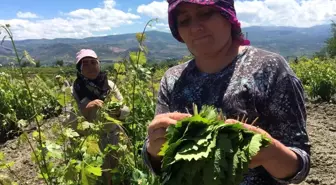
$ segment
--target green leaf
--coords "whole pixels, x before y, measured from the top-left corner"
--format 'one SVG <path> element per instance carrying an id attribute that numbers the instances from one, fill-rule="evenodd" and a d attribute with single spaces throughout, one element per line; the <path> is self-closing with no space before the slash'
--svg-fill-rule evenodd
<path id="1" fill-rule="evenodd" d="M 66 103 L 71 101 L 71 96 L 69 96 L 67 91 L 71 90 L 69 89 L 71 88 L 66 88 L 64 89 L 65 93 L 59 93 L 57 96 L 57 102 L 63 107 L 65 107 Z"/>
<path id="2" fill-rule="evenodd" d="M 26 143 L 27 141 L 28 136 L 26 132 L 23 132 L 19 137 L 17 144 L 20 145 Z"/>
<path id="3" fill-rule="evenodd" d="M 103 112 L 103 114 L 104 118 L 108 121 L 110 121 L 116 124 L 121 124 L 122 122 L 109 116 L 107 113 Z"/>
<path id="4" fill-rule="evenodd" d="M 79 137 L 78 136 L 80 135 L 72 129 L 71 128 L 67 128 L 64 133 L 65 136 L 69 138 Z"/>
<path id="5" fill-rule="evenodd" d="M 216 133 L 209 145 L 205 147 L 202 147 L 196 151 L 197 150 L 191 150 L 187 152 L 183 153 L 177 153 L 175 157 L 175 161 L 184 160 L 190 161 L 192 160 L 196 160 L 196 161 L 202 158 L 207 158 L 214 147 L 216 147 L 216 139 L 217 141 L 216 135 L 217 135 Z"/>
<path id="6" fill-rule="evenodd" d="M 17 123 L 20 128 L 23 128 L 27 126 L 28 124 L 26 120 L 20 119 Z"/>
<path id="7" fill-rule="evenodd" d="M 203 137 L 196 138 L 196 140 L 195 140 L 198 146 L 206 146 L 210 143 L 209 142 L 213 136 L 214 132 L 210 132 L 205 138 Z"/>
<path id="8" fill-rule="evenodd" d="M 0 161 L 4 160 L 5 156 L 3 152 L 0 152 Z"/>
<path id="9" fill-rule="evenodd" d="M 40 122 L 42 121 L 43 117 L 43 116 L 39 114 L 39 115 L 36 116 L 37 121 Z"/>
<path id="10" fill-rule="evenodd" d="M 15 163 L 16 162 L 12 161 L 10 162 L 9 162 L 5 165 L 8 165 L 6 166 L 10 168 L 11 166 L 12 168 Z"/>
<path id="11" fill-rule="evenodd" d="M 0 184 L 3 185 L 12 185 L 12 182 L 10 178 L 8 178 L 10 177 L 4 174 L 0 174 Z"/>
<path id="12" fill-rule="evenodd" d="M 62 159 L 62 153 L 61 146 L 57 144 L 47 140 L 46 143 L 46 147 L 49 152 L 50 152 L 50 156 L 51 156 L 58 159 Z"/>
<path id="13" fill-rule="evenodd" d="M 169 149 L 170 145 L 169 146 L 168 142 L 165 142 L 162 146 L 159 153 L 158 152 L 158 156 L 164 156 L 167 150 Z"/>
<path id="14" fill-rule="evenodd" d="M 163 160 L 163 164 L 162 164 L 164 167 L 173 161 L 174 161 L 174 158 L 173 157 L 176 152 L 176 150 L 175 152 L 176 148 L 185 140 L 178 140 L 178 141 L 170 145 L 169 146 L 166 151 L 162 152 L 163 153 L 159 152 L 159 155 L 167 156 L 171 156 L 169 157 L 165 157 Z"/>
<path id="15" fill-rule="evenodd" d="M 196 143 L 192 141 L 188 141 L 185 145 L 184 143 L 183 146 L 181 146 L 177 153 L 183 154 L 187 153 L 191 151 L 196 151 L 200 148 L 194 144 Z"/>
<path id="16" fill-rule="evenodd" d="M 140 51 L 141 52 L 130 52 L 130 54 L 129 54 L 131 62 L 135 65 L 142 65 L 146 63 L 146 60 L 147 62 L 146 56 L 144 52 Z"/>
<path id="17" fill-rule="evenodd" d="M 94 124 L 87 121 L 83 121 L 85 122 L 81 122 L 78 126 L 80 130 L 85 130 L 91 128 L 95 127 L 94 126 Z"/>
<path id="18" fill-rule="evenodd" d="M 216 169 L 216 165 L 213 160 L 209 159 L 205 160 L 207 161 L 206 165 L 203 168 L 203 182 L 204 184 L 219 185 L 221 184 L 218 171 L 220 170 L 217 167 Z"/>
<path id="19" fill-rule="evenodd" d="M 85 169 L 86 169 L 87 173 L 92 174 L 96 176 L 101 176 L 102 175 L 102 171 L 100 167 L 96 167 L 89 165 L 87 165 Z"/>
<path id="20" fill-rule="evenodd" d="M 168 142 L 171 143 L 176 141 L 179 139 L 184 138 L 188 138 L 198 136 L 203 134 L 206 130 L 207 125 L 206 124 L 210 123 L 209 120 L 203 118 L 199 115 L 197 115 L 190 118 L 186 118 L 177 122 L 175 125 L 170 125 L 167 130 L 167 133 L 166 137 L 169 138 Z"/>
<path id="21" fill-rule="evenodd" d="M 87 149 L 86 148 L 86 153 L 88 153 L 90 155 L 95 155 L 100 153 L 100 149 L 98 143 L 98 141 L 94 138 L 90 137 L 85 141 L 85 145 Z"/>
<path id="22" fill-rule="evenodd" d="M 96 184 L 97 178 L 98 177 L 93 174 L 96 174 L 101 175 L 101 169 L 100 171 L 94 167 L 91 168 L 91 166 L 86 166 L 85 163 L 82 163 L 81 166 L 81 184 L 84 185 L 89 185 Z"/>
<path id="23" fill-rule="evenodd" d="M 70 160 L 67 166 L 66 167 L 64 177 L 67 181 L 74 180 L 75 180 L 79 177 L 76 176 L 78 176 L 76 166 L 76 161 L 74 160 Z"/>
<path id="24" fill-rule="evenodd" d="M 36 65 L 36 64 L 34 60 L 26 50 L 24 50 L 24 54 L 25 58 L 29 61 L 28 62 L 34 65 Z"/>
<path id="25" fill-rule="evenodd" d="M 261 140 L 262 142 L 262 138 L 263 139 L 261 134 L 257 134 L 253 136 L 249 145 L 249 153 L 251 156 L 252 157 L 256 155 L 257 155 L 258 151 L 259 153 L 260 148 L 262 145 Z"/>
<path id="26" fill-rule="evenodd" d="M 201 111 L 200 114 L 203 118 L 213 121 L 216 121 L 218 118 L 218 113 L 214 107 L 212 106 L 203 106 Z"/>
<path id="27" fill-rule="evenodd" d="M 233 147 L 231 141 L 227 136 L 226 134 L 219 134 L 218 141 L 218 147 L 224 152 L 229 152 L 231 151 Z"/>
<path id="28" fill-rule="evenodd" d="M 146 37 L 145 33 L 136 33 L 136 37 L 138 42 L 141 43 L 146 39 Z"/>
<path id="29" fill-rule="evenodd" d="M 115 63 L 113 66 L 114 70 L 118 72 L 118 73 L 122 73 L 126 72 L 125 65 L 122 63 Z"/>
<path id="30" fill-rule="evenodd" d="M 34 131 L 32 134 L 32 135 L 35 140 L 39 140 L 39 132 L 38 131 Z M 41 132 L 41 138 L 43 142 L 46 138 L 45 134 Z"/>

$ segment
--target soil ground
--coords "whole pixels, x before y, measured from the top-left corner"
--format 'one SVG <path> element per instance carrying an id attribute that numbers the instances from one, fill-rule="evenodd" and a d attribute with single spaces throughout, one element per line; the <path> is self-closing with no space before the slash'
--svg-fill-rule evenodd
<path id="1" fill-rule="evenodd" d="M 306 180 L 299 185 L 336 185 L 336 112 L 336 104 L 320 103 L 306 103 L 308 115 L 307 122 L 307 127 L 312 147 L 312 153 L 311 157 L 312 163 L 310 173 Z M 15 161 L 15 165 L 11 168 L 22 182 L 24 182 L 30 185 L 43 184 L 43 181 L 36 179 L 36 167 L 31 160 L 31 151 L 29 145 L 27 144 L 17 147 L 17 139 L 13 139 L 8 141 L 0 146 L 0 151 L 5 153 L 6 160 Z M 0 172 L 0 185 L 1 183 L 1 176 L 8 172 Z M 53 123 L 52 119 L 47 122 Z"/>

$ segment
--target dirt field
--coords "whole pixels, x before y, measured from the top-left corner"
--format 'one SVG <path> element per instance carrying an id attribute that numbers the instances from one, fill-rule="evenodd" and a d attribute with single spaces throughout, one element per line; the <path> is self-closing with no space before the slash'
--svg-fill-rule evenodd
<path id="1" fill-rule="evenodd" d="M 332 185 L 336 185 L 336 120 L 336 104 L 314 104 L 308 103 L 307 106 L 308 114 L 307 127 L 310 139 L 312 146 L 312 164 L 310 173 L 305 182 L 301 183 L 303 185 L 311 184 Z"/>
<path id="2" fill-rule="evenodd" d="M 313 185 L 317 184 L 324 185 L 336 185 L 336 109 L 336 104 L 318 103 L 307 103 L 308 119 L 308 124 L 307 128 L 312 146 L 312 164 L 310 174 L 305 182 L 301 183 L 301 185 Z M 30 185 L 41 184 L 44 182 L 36 180 L 35 168 L 30 159 L 30 155 L 31 151 L 28 144 L 18 147 L 16 145 L 16 140 L 10 140 L 0 146 L 0 150 L 6 154 L 6 160 L 15 161 L 15 164 L 12 169 L 22 181 Z"/>

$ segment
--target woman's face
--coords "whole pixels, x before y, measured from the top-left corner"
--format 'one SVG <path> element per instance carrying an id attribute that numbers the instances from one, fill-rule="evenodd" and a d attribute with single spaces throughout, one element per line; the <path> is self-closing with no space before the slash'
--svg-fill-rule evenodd
<path id="1" fill-rule="evenodd" d="M 86 57 L 81 60 L 82 64 L 82 74 L 87 78 L 91 79 L 95 79 L 98 75 L 100 71 L 99 66 L 98 60 L 94 58 L 90 57 Z"/>
<path id="2" fill-rule="evenodd" d="M 223 17 L 217 9 L 213 7 L 188 3 L 183 3 L 178 6 L 176 13 L 178 31 L 180 36 L 186 44 L 189 49 L 195 56 L 204 55 L 211 55 L 219 51 L 231 41 L 231 25 L 229 21 Z"/>

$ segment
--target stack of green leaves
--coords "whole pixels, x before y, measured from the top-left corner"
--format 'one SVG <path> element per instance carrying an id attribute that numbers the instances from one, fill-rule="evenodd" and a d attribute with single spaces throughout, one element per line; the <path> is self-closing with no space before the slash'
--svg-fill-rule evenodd
<path id="1" fill-rule="evenodd" d="M 162 167 L 162 173 L 160 179 L 163 185 L 203 185 L 207 184 L 216 185 L 238 185 L 243 179 L 244 173 L 248 171 L 248 166 L 253 156 L 255 156 L 261 148 L 268 146 L 270 140 L 264 136 L 248 130 L 239 121 L 235 124 L 224 124 L 225 120 L 218 120 L 219 115 L 214 107 L 204 106 L 202 110 L 199 114 L 196 109 L 193 116 L 179 121 L 174 125 L 168 127 L 166 136 L 167 140 L 161 149 L 159 155 L 163 156 Z"/>
<path id="2" fill-rule="evenodd" d="M 107 106 L 107 109 L 110 110 L 119 110 L 121 108 L 122 104 L 123 103 L 113 101 L 109 101 L 106 106 Z"/>

